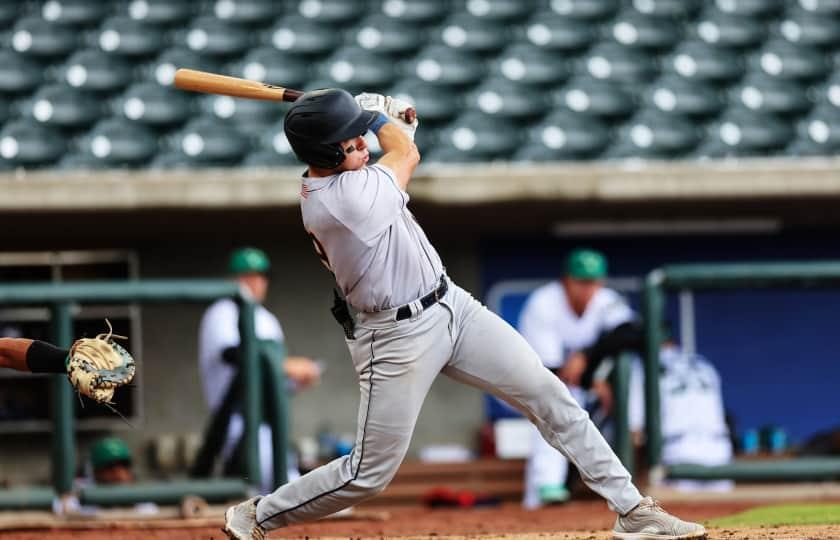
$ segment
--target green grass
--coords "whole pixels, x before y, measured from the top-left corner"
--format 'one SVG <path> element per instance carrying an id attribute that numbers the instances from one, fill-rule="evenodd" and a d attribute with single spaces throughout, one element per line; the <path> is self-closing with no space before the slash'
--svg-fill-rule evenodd
<path id="1" fill-rule="evenodd" d="M 840 524 L 840 504 L 790 504 L 786 505 L 777 505 L 754 508 L 737 514 L 708 521 L 709 525 L 720 527 L 749 526 L 802 525 L 833 524 Z"/>

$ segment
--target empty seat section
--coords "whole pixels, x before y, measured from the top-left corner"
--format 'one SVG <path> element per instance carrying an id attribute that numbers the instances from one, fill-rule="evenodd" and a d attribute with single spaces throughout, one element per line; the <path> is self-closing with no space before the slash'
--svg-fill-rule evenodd
<path id="1" fill-rule="evenodd" d="M 534 85 L 546 87 L 556 86 L 566 80 L 571 70 L 561 54 L 547 51 L 529 43 L 518 43 L 510 46 L 497 56 L 491 63 L 491 69 L 494 74 L 521 85 Z"/>
<path id="2" fill-rule="evenodd" d="M 361 90 L 370 91 L 376 91 L 384 88 L 391 84 L 396 74 L 393 61 L 385 56 L 376 54 L 360 47 L 352 46 L 341 48 L 328 58 L 320 62 L 316 69 L 317 75 L 329 82 L 329 87 L 342 87 L 352 92 Z"/>
<path id="3" fill-rule="evenodd" d="M 231 63 L 223 70 L 225 74 L 292 88 L 299 88 L 311 77 L 310 64 L 300 57 L 294 54 L 281 52 L 269 47 L 258 47 L 250 50 L 242 59 Z"/>
<path id="4" fill-rule="evenodd" d="M 183 123 L 194 116 L 195 111 L 193 105 L 194 95 L 166 86 L 162 86 L 154 82 L 146 82 L 132 85 L 120 96 L 114 100 L 113 107 L 115 114 L 140 123 L 155 127 L 166 128 Z"/>
<path id="5" fill-rule="evenodd" d="M 41 58 L 49 59 L 66 56 L 79 45 L 79 34 L 71 27 L 49 22 L 38 16 L 31 16 L 19 19 L 12 29 L 10 41 L 12 49 L 20 53 Z"/>
<path id="6" fill-rule="evenodd" d="M 273 26 L 259 33 L 260 43 L 274 48 L 280 51 L 298 55 L 305 55 L 311 57 L 326 56 L 332 53 L 339 45 L 341 41 L 341 34 L 330 27 L 299 15 L 291 15 L 278 20 Z"/>
<path id="7" fill-rule="evenodd" d="M 760 49 L 750 56 L 748 64 L 752 71 L 762 72 L 774 77 L 799 80 L 805 82 L 814 81 L 827 75 L 830 69 L 830 63 L 827 57 L 818 49 L 805 45 L 793 43 L 779 39 L 767 41 Z"/>
<path id="8" fill-rule="evenodd" d="M 667 17 L 672 17 L 681 20 L 685 20 L 693 17 L 703 4 L 703 0 L 632 0 L 632 7 L 641 13 L 648 15 Z"/>
<path id="9" fill-rule="evenodd" d="M 251 136 L 259 136 L 267 126 L 283 118 L 287 108 L 276 102 L 268 101 L 235 98 L 221 95 L 207 95 L 199 98 L 200 108 L 208 115 L 223 121 L 229 121 L 242 133 Z"/>
<path id="10" fill-rule="evenodd" d="M 709 125 L 704 142 L 708 148 L 713 150 L 719 148 L 731 151 L 728 155 L 761 155 L 770 151 L 777 151 L 783 148 L 793 139 L 793 129 L 789 124 L 770 114 L 755 111 L 741 107 L 735 106 L 726 111 L 719 119 Z M 707 154 L 711 157 L 716 157 L 711 151 Z"/>
<path id="11" fill-rule="evenodd" d="M 131 167 L 145 165 L 154 155 L 158 148 L 156 135 L 143 126 L 120 118 L 110 118 L 100 122 L 92 129 L 79 139 L 78 146 L 82 153 L 89 157 L 100 161 L 109 166 L 118 167 L 127 165 Z"/>
<path id="12" fill-rule="evenodd" d="M 525 39 L 539 48 L 554 51 L 579 51 L 588 47 L 598 38 L 596 26 L 583 23 L 577 20 L 560 15 L 552 11 L 541 11 L 534 14 L 532 18 L 521 27 Z"/>
<path id="13" fill-rule="evenodd" d="M 612 40 L 626 47 L 643 48 L 654 50 L 665 50 L 671 48 L 681 37 L 681 27 L 676 20 L 668 18 L 643 14 L 633 9 L 626 9 L 620 13 L 604 27 L 604 37 Z"/>
<path id="14" fill-rule="evenodd" d="M 191 161 L 211 165 L 232 165 L 241 160 L 250 149 L 248 141 L 229 123 L 206 117 L 201 117 L 193 120 L 174 134 L 168 142 L 172 152 L 181 153 Z"/>
<path id="15" fill-rule="evenodd" d="M 580 58 L 577 69 L 578 73 L 585 73 L 597 79 L 614 81 L 620 83 L 642 83 L 653 79 L 658 73 L 658 67 L 654 56 L 642 50 L 628 48 L 614 42 L 604 42 L 596 45 Z"/>
<path id="16" fill-rule="evenodd" d="M 613 16 L 618 12 L 620 5 L 619 0 L 550 0 L 549 5 L 551 10 L 560 15 L 574 19 L 578 19 L 591 22 L 609 18 Z"/>
<path id="17" fill-rule="evenodd" d="M 150 56 L 158 53 L 165 47 L 164 32 L 161 27 L 124 16 L 109 17 L 103 22 L 95 35 L 96 45 L 105 52 L 126 56 Z"/>
<path id="18" fill-rule="evenodd" d="M 606 124 L 588 115 L 560 108 L 556 110 L 540 122 L 528 130 L 528 144 L 522 146 L 513 157 L 515 161 L 524 161 L 581 160 L 594 158 L 604 150 L 610 142 L 610 132 Z"/>
<path id="19" fill-rule="evenodd" d="M 792 115 L 804 113 L 811 108 L 812 103 L 808 98 L 805 88 L 794 80 L 780 79 L 761 73 L 754 73 L 749 75 L 739 84 L 733 87 L 730 92 L 730 103 L 737 103 L 749 109 L 780 115 Z"/>
<path id="20" fill-rule="evenodd" d="M 696 21 L 691 22 L 690 34 L 700 40 L 710 45 L 724 47 L 745 49 L 758 46 L 767 38 L 768 30 L 766 22 L 760 19 L 749 16 L 724 12 L 712 7 L 703 11 Z"/>
<path id="21" fill-rule="evenodd" d="M 647 107 L 657 109 L 663 112 L 694 117 L 710 117 L 719 113 L 724 108 L 724 97 L 718 89 L 702 82 L 689 79 L 673 74 L 665 74 L 645 89 L 641 99 Z"/>
<path id="22" fill-rule="evenodd" d="M 180 68 L 188 68 L 202 71 L 219 72 L 220 64 L 214 59 L 184 48 L 172 48 L 164 51 L 155 59 L 142 67 L 143 78 L 148 81 L 152 81 L 164 86 L 169 86 L 173 84 L 176 70 Z"/>
<path id="23" fill-rule="evenodd" d="M 188 27 L 175 31 L 172 35 L 173 40 L 176 45 L 184 47 L 203 55 L 222 57 L 229 57 L 243 53 L 246 49 L 252 45 L 252 34 L 247 28 L 209 16 L 201 16 L 192 20 Z"/>
<path id="24" fill-rule="evenodd" d="M 625 87 L 615 82 L 601 80 L 586 76 L 581 76 L 573 79 L 561 88 L 553 93 L 553 101 L 555 105 L 565 107 L 576 112 L 608 119 L 618 119 L 628 116 L 634 112 L 637 106 L 637 96 Z"/>
<path id="25" fill-rule="evenodd" d="M 701 41 L 685 41 L 678 45 L 675 50 L 662 60 L 663 71 L 667 73 L 673 73 L 689 79 L 695 79 L 712 84 L 724 85 L 742 77 L 745 69 L 743 57 L 728 49 L 713 46 Z"/>
<path id="26" fill-rule="evenodd" d="M 128 2 L 117 4 L 118 12 L 126 15 L 133 19 L 151 24 L 157 24 L 171 26 L 183 23 L 194 15 L 198 3 L 189 0 L 129 0 Z"/>
<path id="27" fill-rule="evenodd" d="M 102 101 L 90 93 L 82 91 L 65 84 L 43 85 L 22 108 L 23 115 L 35 121 L 55 128 L 80 129 L 93 124 L 106 114 L 105 106 Z"/>
<path id="28" fill-rule="evenodd" d="M 284 14 L 283 3 L 275 0 L 216 0 L 207 6 L 216 18 L 238 24 L 253 26 L 263 26 L 270 23 L 277 17 Z"/>
<path id="29" fill-rule="evenodd" d="M 451 4 L 450 0 L 378 0 L 373 3 L 373 8 L 378 10 L 389 18 L 412 24 L 426 25 L 440 21 L 446 17 L 450 12 Z"/>
<path id="30" fill-rule="evenodd" d="M 468 109 L 481 112 L 489 116 L 496 116 L 520 122 L 536 119 L 544 115 L 550 104 L 545 94 L 537 90 L 517 84 L 503 78 L 491 77 L 482 82 L 478 87 L 465 94 L 465 101 Z"/>
<path id="31" fill-rule="evenodd" d="M 511 40 L 510 27 L 500 22 L 480 18 L 464 13 L 456 13 L 445 20 L 433 33 L 436 40 L 451 48 L 485 55 L 497 52 L 504 48 Z"/>
<path id="32" fill-rule="evenodd" d="M 408 101 L 414 105 L 419 115 L 421 126 L 417 133 L 424 130 L 428 124 L 439 125 L 446 123 L 454 119 L 463 109 L 463 97 L 458 93 L 444 96 L 443 92 L 439 86 L 414 78 L 405 78 L 395 85 L 385 90 L 385 94 Z"/>
<path id="33" fill-rule="evenodd" d="M 275 155 L 270 161 L 277 163 L 294 164 L 299 164 L 299 163 L 285 134 L 283 127 L 283 121 L 281 119 L 274 122 L 263 130 L 258 139 L 258 147 L 253 152 L 260 153 L 261 159 L 265 160 L 267 158 L 266 153 Z"/>
<path id="34" fill-rule="evenodd" d="M 798 0 L 798 3 L 801 8 L 808 11 L 820 14 L 833 15 L 840 15 L 840 0 Z"/>
<path id="35" fill-rule="evenodd" d="M 0 0 L 0 28 L 4 28 L 11 25 L 21 13 L 19 0 Z"/>
<path id="36" fill-rule="evenodd" d="M 445 151 L 451 159 L 470 161 L 474 158 L 482 158 L 488 160 L 499 158 L 508 159 L 520 147 L 521 141 L 520 131 L 509 121 L 478 112 L 467 112 L 454 120 L 443 128 L 440 133 L 440 145 L 431 151 L 432 154 Z"/>
<path id="37" fill-rule="evenodd" d="M 43 69 L 41 65 L 33 60 L 13 51 L 0 49 L 0 92 L 13 94 L 33 91 L 43 81 Z"/>
<path id="38" fill-rule="evenodd" d="M 811 46 L 829 48 L 836 47 L 840 41 L 840 17 L 800 9 L 789 9 L 782 18 L 773 25 L 775 32 L 784 39 L 790 42 Z"/>
<path id="39" fill-rule="evenodd" d="M 808 116 L 801 121 L 797 127 L 799 141 L 803 141 L 814 150 L 815 155 L 836 155 L 840 150 L 840 108 L 824 104 L 814 109 Z"/>
<path id="40" fill-rule="evenodd" d="M 423 45 L 426 40 L 426 36 L 421 27 L 391 19 L 381 14 L 374 14 L 366 18 L 353 28 L 351 34 L 353 43 L 363 48 L 380 54 L 397 55 L 410 55 L 417 52 Z"/>
<path id="41" fill-rule="evenodd" d="M 510 22 L 520 21 L 530 15 L 535 9 L 537 4 L 537 0 L 466 0 L 464 8 L 467 12 L 476 17 L 492 20 L 496 20 Z"/>
<path id="42" fill-rule="evenodd" d="M 476 83 L 484 77 L 488 70 L 487 65 L 479 58 L 472 54 L 454 49 L 441 45 L 429 45 L 414 57 L 402 63 L 401 70 L 403 75 L 414 76 L 428 83 L 442 86 L 459 87 L 468 86 Z"/>
<path id="43" fill-rule="evenodd" d="M 113 4 L 110 2 L 104 2 L 100 0 L 48 0 L 41 6 L 41 15 L 45 20 L 61 24 L 81 26 L 92 26 L 97 24 L 112 11 Z"/>
<path id="44" fill-rule="evenodd" d="M 59 78 L 71 86 L 83 90 L 103 92 L 113 92 L 123 89 L 132 81 L 132 64 L 121 58 L 96 49 L 80 50 L 69 57 L 59 70 Z"/>
<path id="45" fill-rule="evenodd" d="M 22 119 L 6 123 L 0 131 L 0 157 L 11 165 L 32 168 L 49 166 L 58 160 L 66 150 L 66 141 L 58 132 L 29 120 Z"/>
<path id="46" fill-rule="evenodd" d="M 694 123 L 686 119 L 654 109 L 642 110 L 618 129 L 616 144 L 612 145 L 603 156 L 607 158 L 617 159 L 634 158 L 669 159 L 682 156 L 693 150 L 700 140 L 701 135 Z"/>
<path id="47" fill-rule="evenodd" d="M 715 0 L 715 4 L 717 8 L 724 12 L 757 17 L 770 17 L 780 12 L 784 8 L 785 0 Z"/>
<path id="48" fill-rule="evenodd" d="M 323 24 L 344 26 L 358 19 L 367 12 L 367 4 L 362 0 L 294 0 L 289 2 L 287 10 L 290 12 L 295 12 L 304 17 Z"/>

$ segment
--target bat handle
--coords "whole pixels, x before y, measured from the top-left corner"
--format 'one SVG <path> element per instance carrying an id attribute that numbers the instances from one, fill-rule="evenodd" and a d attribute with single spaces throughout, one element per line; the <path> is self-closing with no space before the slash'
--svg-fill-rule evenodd
<path id="1" fill-rule="evenodd" d="M 403 119 L 409 124 L 411 124 L 415 121 L 416 117 L 416 110 L 412 107 L 405 110 L 402 114 Z"/>

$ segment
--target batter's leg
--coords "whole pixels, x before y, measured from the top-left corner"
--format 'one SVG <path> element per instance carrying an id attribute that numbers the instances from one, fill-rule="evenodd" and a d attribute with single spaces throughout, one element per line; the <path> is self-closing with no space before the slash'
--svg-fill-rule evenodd
<path id="1" fill-rule="evenodd" d="M 460 288 L 453 287 L 452 295 L 447 295 L 446 301 L 454 315 L 455 347 L 453 358 L 444 371 L 447 375 L 500 397 L 519 409 L 538 427 L 546 441 L 563 454 L 577 467 L 587 485 L 606 499 L 611 509 L 621 514 L 627 513 L 639 504 L 642 498 L 627 471 L 584 411 L 571 396 L 564 384 L 544 367 L 537 355 L 520 334 L 498 316 L 488 310 Z"/>

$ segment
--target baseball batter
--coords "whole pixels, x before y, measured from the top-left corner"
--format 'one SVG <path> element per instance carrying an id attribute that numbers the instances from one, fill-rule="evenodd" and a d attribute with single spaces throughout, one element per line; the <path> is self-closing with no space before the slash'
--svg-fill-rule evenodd
<path id="1" fill-rule="evenodd" d="M 517 332 L 447 277 L 440 257 L 407 207 L 409 196 L 406 189 L 420 157 L 411 137 L 416 127 L 399 119 L 407 104 L 381 95 L 363 94 L 355 98 L 341 89 L 308 91 L 293 104 L 285 118 L 285 133 L 296 155 L 309 166 L 302 178 L 301 206 L 303 222 L 325 266 L 333 272 L 339 288 L 357 314 L 350 319 L 339 301 L 333 310 L 343 327 L 361 391 L 356 441 L 352 452 L 312 471 L 264 497 L 255 497 L 226 510 L 224 531 L 234 539 L 263 539 L 267 530 L 321 518 L 372 497 L 386 488 L 404 458 L 424 398 L 439 372 L 501 397 L 528 416 L 557 450 L 565 453 L 580 469 L 588 485 L 606 499 L 610 507 L 619 514 L 613 533 L 616 538 L 700 538 L 706 534 L 702 526 L 679 520 L 663 511 L 651 498 L 642 498 L 628 473 L 562 382 L 543 367 L 539 357 Z M 384 153 L 376 164 L 368 166 L 369 152 L 363 135 L 369 130 L 375 134 Z"/>

